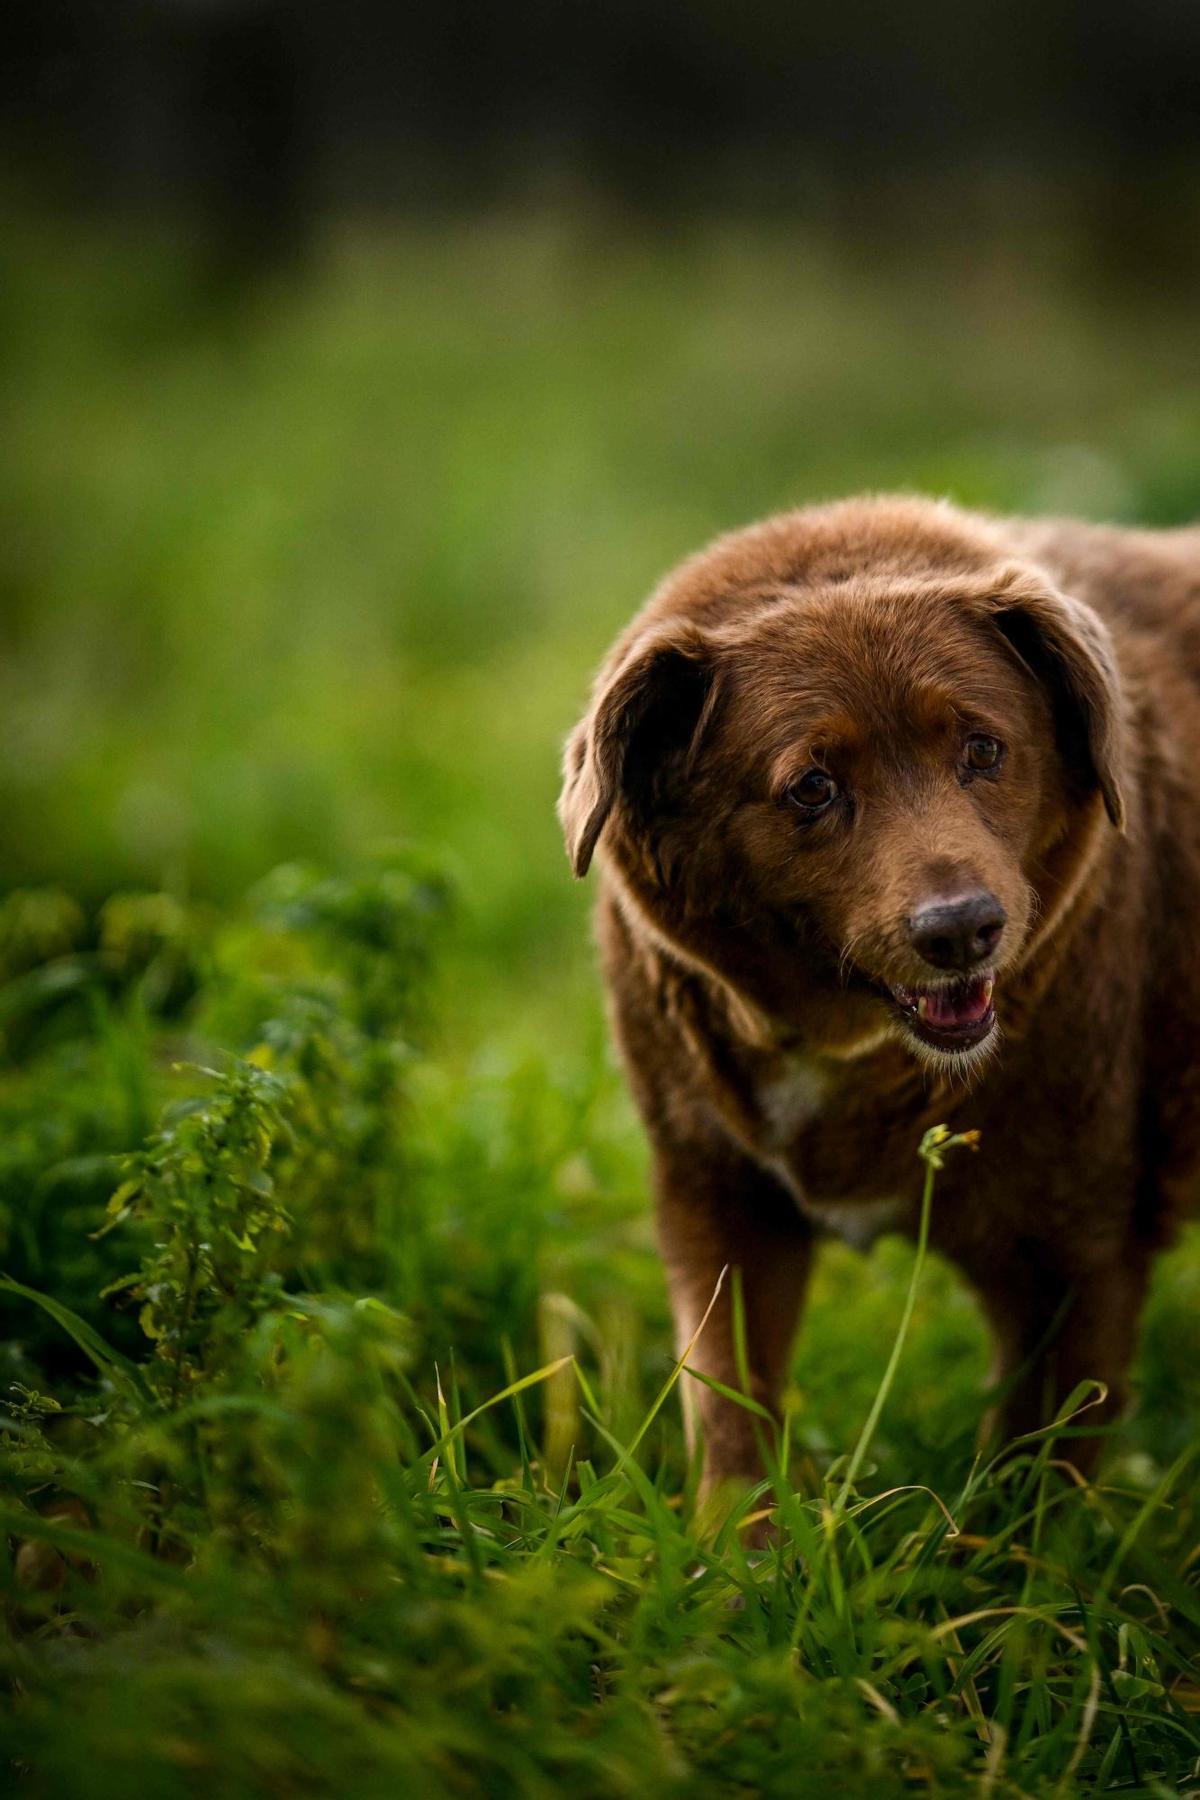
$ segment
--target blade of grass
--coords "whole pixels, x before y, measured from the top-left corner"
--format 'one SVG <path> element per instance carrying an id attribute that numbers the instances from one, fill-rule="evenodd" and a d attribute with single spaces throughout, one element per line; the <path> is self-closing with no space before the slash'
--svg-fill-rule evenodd
<path id="1" fill-rule="evenodd" d="M 141 1375 L 135 1364 L 118 1352 L 112 1349 L 86 1321 L 53 1297 L 27 1287 L 5 1274 L 0 1274 L 0 1292 L 6 1292 L 35 1304 L 48 1314 L 73 1340 L 98 1370 L 133 1392 L 140 1401 L 145 1401 L 146 1395 Z"/>

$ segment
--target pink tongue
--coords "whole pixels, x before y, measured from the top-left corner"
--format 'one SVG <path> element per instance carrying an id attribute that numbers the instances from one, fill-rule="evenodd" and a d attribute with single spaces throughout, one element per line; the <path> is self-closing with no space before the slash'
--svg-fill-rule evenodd
<path id="1" fill-rule="evenodd" d="M 943 1026 L 963 1026 L 976 1023 L 985 1016 L 989 1002 L 985 981 L 979 980 L 971 983 L 969 987 L 948 992 L 936 991 L 928 993 L 925 998 L 925 1018 L 932 1024 Z"/>

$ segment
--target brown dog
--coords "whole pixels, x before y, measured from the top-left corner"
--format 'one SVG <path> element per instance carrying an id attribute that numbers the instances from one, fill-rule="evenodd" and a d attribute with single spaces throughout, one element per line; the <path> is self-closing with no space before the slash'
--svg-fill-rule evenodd
<path id="1" fill-rule="evenodd" d="M 726 1263 L 742 1269 L 754 1392 L 777 1403 L 817 1235 L 831 1229 L 860 1244 L 917 1220 L 920 1133 L 935 1121 L 982 1131 L 983 1155 L 950 1163 L 939 1180 L 932 1239 L 976 1287 L 995 1336 L 1005 1436 L 1036 1428 L 1084 1377 L 1107 1384 L 1109 1417 L 1119 1405 L 1152 1255 L 1193 1200 L 1200 1160 L 1200 812 L 1193 789 L 1200 755 L 1200 530 L 1158 533 L 988 518 L 920 499 L 862 499 L 785 515 L 721 539 L 670 575 L 618 643 L 598 678 L 590 711 L 569 740 L 560 813 L 577 875 L 604 845 L 599 934 L 618 1036 L 654 1152 L 660 1236 L 681 1343 L 691 1336 Z M 759 1473 L 752 1416 L 701 1387 L 705 1485 Z M 737 1381 L 726 1290 L 692 1359 L 726 1385 Z"/>

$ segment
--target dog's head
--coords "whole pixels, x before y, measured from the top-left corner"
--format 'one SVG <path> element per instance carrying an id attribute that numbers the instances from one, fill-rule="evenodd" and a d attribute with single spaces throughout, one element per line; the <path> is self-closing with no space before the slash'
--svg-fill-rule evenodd
<path id="1" fill-rule="evenodd" d="M 590 710 L 568 742 L 560 812 L 575 873 L 585 874 L 600 836 L 628 904 L 678 957 L 716 973 L 760 1011 L 832 1053 L 851 1054 L 898 1030 L 924 1057 L 958 1066 L 995 1039 L 995 993 L 1063 902 L 1085 837 L 1122 822 L 1120 688 L 1110 640 L 1100 617 L 1031 565 L 1007 557 L 986 527 L 922 503 L 864 502 L 772 522 L 721 542 L 688 565 L 660 591 L 602 671 Z"/>

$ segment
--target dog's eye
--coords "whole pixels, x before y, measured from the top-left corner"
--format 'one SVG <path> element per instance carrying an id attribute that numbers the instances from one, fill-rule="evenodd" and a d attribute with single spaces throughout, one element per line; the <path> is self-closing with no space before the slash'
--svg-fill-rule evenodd
<path id="1" fill-rule="evenodd" d="M 811 768 L 787 789 L 787 797 L 790 803 L 804 813 L 815 813 L 824 810 L 838 797 L 838 787 L 832 777 L 822 769 Z"/>
<path id="2" fill-rule="evenodd" d="M 983 772 L 996 769 L 999 765 L 1003 754 L 1003 747 L 997 739 L 985 734 L 972 734 L 966 741 L 964 748 L 964 764 L 970 771 Z"/>

